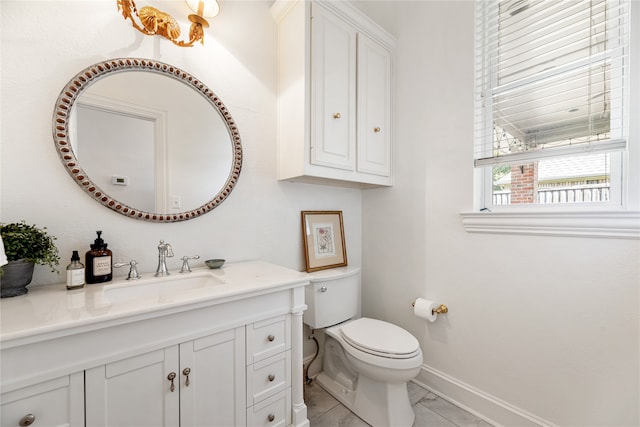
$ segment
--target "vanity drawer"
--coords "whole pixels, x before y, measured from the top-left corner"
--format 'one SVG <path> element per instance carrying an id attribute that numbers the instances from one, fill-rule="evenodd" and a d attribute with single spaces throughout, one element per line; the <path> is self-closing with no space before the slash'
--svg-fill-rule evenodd
<path id="1" fill-rule="evenodd" d="M 251 324 L 247 326 L 247 363 L 248 365 L 283 352 L 291 348 L 287 337 L 289 337 L 291 332 L 290 316 L 284 315 Z"/>
<path id="2" fill-rule="evenodd" d="M 0 396 L 0 426 L 16 426 L 20 425 L 47 426 L 84 426 L 84 373 L 80 372 L 39 383 L 5 393 Z"/>
<path id="3" fill-rule="evenodd" d="M 283 427 L 291 423 L 290 411 L 286 409 L 291 407 L 291 388 L 287 389 L 265 400 L 254 406 L 247 409 L 247 425 L 258 427 Z"/>
<path id="4" fill-rule="evenodd" d="M 291 358 L 290 350 L 286 352 L 258 362 L 247 367 L 247 405 L 249 406 L 261 401 L 279 392 L 284 390 L 290 386 Z"/>

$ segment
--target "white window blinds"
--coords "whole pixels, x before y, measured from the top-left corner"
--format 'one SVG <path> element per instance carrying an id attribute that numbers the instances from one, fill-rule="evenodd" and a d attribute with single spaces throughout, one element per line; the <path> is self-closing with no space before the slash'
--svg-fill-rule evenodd
<path id="1" fill-rule="evenodd" d="M 591 152 L 609 152 L 624 149 L 626 145 L 624 112 L 628 61 L 628 0 L 476 0 L 476 85 L 475 144 L 474 153 L 476 166 L 485 166 Z"/>

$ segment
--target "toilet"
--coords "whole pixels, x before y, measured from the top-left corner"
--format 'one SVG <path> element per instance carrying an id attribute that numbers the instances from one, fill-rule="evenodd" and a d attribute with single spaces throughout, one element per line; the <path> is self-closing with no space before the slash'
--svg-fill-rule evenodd
<path id="1" fill-rule="evenodd" d="M 417 376 L 423 361 L 422 352 L 416 338 L 399 326 L 380 320 L 363 317 L 357 319 L 359 304 L 359 268 L 345 267 L 312 273 L 310 284 L 305 289 L 307 309 L 304 314 L 304 323 L 315 329 L 323 329 L 325 336 L 322 372 L 315 378 L 320 386 L 362 419 L 373 426 L 411 426 L 416 418 L 409 400 L 406 383 Z"/>

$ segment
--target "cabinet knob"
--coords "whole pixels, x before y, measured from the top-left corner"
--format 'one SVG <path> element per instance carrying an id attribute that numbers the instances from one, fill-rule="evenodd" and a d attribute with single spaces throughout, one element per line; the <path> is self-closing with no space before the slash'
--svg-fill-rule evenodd
<path id="1" fill-rule="evenodd" d="M 374 130 L 375 133 L 379 133 L 381 130 L 381 128 L 379 127 L 375 127 Z"/>
<path id="2" fill-rule="evenodd" d="M 341 114 L 339 113 L 335 113 L 333 116 L 334 119 L 339 119 L 341 118 Z"/>
<path id="3" fill-rule="evenodd" d="M 171 383 L 170 387 L 170 391 L 173 392 L 175 391 L 174 379 L 176 378 L 176 373 L 174 372 L 172 372 L 168 374 L 167 378 Z"/>
<path id="4" fill-rule="evenodd" d="M 32 425 L 35 421 L 35 416 L 32 414 L 27 414 L 21 418 L 19 422 L 19 426 L 28 426 Z"/>
<path id="5" fill-rule="evenodd" d="M 326 286 L 323 286 L 318 290 L 323 293 L 327 291 L 328 290 Z"/>
<path id="6" fill-rule="evenodd" d="M 275 336 L 273 335 L 269 335 L 267 338 L 269 342 L 273 342 L 275 340 Z"/>
<path id="7" fill-rule="evenodd" d="M 269 374 L 268 377 L 269 382 L 273 382 L 275 379 L 275 375 L 273 374 Z"/>
<path id="8" fill-rule="evenodd" d="M 191 370 L 188 366 L 187 368 L 184 368 L 182 372 L 186 377 L 185 385 L 187 388 L 190 384 L 190 380 L 189 377 Z"/>
<path id="9" fill-rule="evenodd" d="M 275 419 L 275 415 L 273 414 L 269 414 L 267 418 L 269 422 L 273 422 Z"/>

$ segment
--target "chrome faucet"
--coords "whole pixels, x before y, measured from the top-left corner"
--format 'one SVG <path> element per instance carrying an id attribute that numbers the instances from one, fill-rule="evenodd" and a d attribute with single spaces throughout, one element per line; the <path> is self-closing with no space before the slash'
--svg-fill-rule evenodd
<path id="1" fill-rule="evenodd" d="M 118 268 L 129 265 L 130 269 L 127 277 L 126 280 L 136 280 L 141 278 L 137 270 L 137 264 L 138 264 L 136 260 L 131 260 L 130 262 L 126 263 L 115 263 L 114 262 L 113 267 Z"/>
<path id="2" fill-rule="evenodd" d="M 189 260 L 196 260 L 200 258 L 200 256 L 199 255 L 195 255 L 193 256 L 183 256 L 181 259 L 183 262 L 182 266 L 179 272 L 182 273 L 189 273 L 192 271 L 189 264 Z"/>
<path id="3" fill-rule="evenodd" d="M 159 257 L 158 261 L 158 265 L 154 276 L 158 277 L 159 276 L 166 276 L 170 274 L 167 267 L 166 262 L 166 258 L 175 256 L 169 243 L 165 243 L 162 239 L 158 246 Z"/>

